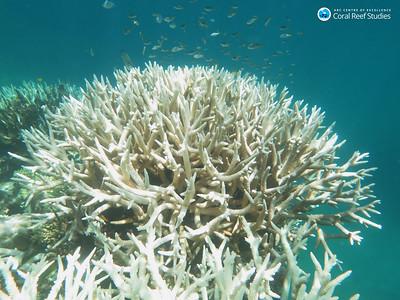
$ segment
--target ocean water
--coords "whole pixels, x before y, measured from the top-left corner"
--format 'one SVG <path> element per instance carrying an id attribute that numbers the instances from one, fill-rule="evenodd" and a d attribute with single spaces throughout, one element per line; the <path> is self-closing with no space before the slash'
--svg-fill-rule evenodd
<path id="1" fill-rule="evenodd" d="M 40 1 L 0 0 L 0 86 L 21 84 L 24 80 L 54 82 L 60 80 L 81 85 L 95 74 L 111 77 L 114 69 L 123 67 L 130 58 L 134 66 L 142 66 L 150 60 L 165 65 L 217 65 L 232 71 L 240 70 L 288 87 L 295 98 L 320 107 L 326 112 L 326 124 L 336 122 L 335 131 L 347 142 L 339 154 L 345 156 L 356 150 L 370 153 L 370 166 L 378 167 L 373 179 L 377 198 L 382 200 L 380 216 L 373 218 L 383 225 L 382 231 L 372 228 L 363 229 L 363 240 L 360 246 L 351 246 L 346 242 L 337 242 L 335 248 L 345 270 L 350 269 L 354 271 L 338 290 L 338 296 L 347 297 L 354 292 L 359 292 L 362 299 L 400 299 L 398 284 L 400 276 L 400 206 L 399 202 L 400 172 L 400 98 L 398 90 L 400 83 L 400 1 L 328 1 L 271 1 L 267 0 L 227 1 L 214 1 L 114 0 L 112 8 L 106 8 L 102 0 L 44 0 Z M 324 22 L 318 21 L 317 12 L 322 5 L 329 8 L 390 9 L 391 18 L 387 20 L 331 20 Z M 229 12 L 237 15 L 228 18 Z M 157 50 L 161 40 L 163 45 Z"/>

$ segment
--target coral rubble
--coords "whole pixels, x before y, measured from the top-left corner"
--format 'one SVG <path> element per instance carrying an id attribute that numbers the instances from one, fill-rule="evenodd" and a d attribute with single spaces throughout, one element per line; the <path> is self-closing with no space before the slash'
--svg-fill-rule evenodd
<path id="1" fill-rule="evenodd" d="M 23 134 L 30 156 L 23 159 L 26 171 L 16 179 L 32 190 L 25 203 L 36 216 L 27 227 L 41 230 L 51 222 L 61 231 L 48 238 L 46 247 L 28 257 L 18 249 L 13 250 L 0 242 L 3 253 L 0 265 L 5 284 L 1 295 L 15 300 L 16 295 L 26 299 L 38 292 L 36 288 L 43 272 L 53 272 L 53 286 L 48 289 L 48 299 L 151 299 L 161 297 L 168 299 L 335 299 L 333 293 L 338 284 L 349 275 L 350 271 L 334 276 L 331 271 L 338 261 L 330 246 L 330 238 L 343 238 L 358 245 L 362 238 L 356 224 L 381 228 L 369 218 L 377 203 L 371 191 L 372 184 L 363 184 L 363 179 L 371 174 L 372 168 L 362 168 L 368 155 L 356 152 L 347 160 L 338 160 L 337 151 L 343 144 L 332 131 L 332 126 L 323 128 L 323 113 L 317 107 L 309 108 L 300 101 L 293 101 L 285 88 L 279 92 L 277 86 L 258 81 L 255 77 L 243 76 L 214 68 L 192 67 L 162 69 L 159 65 L 148 65 L 143 71 L 137 68 L 115 72 L 116 85 L 102 78 L 89 83 L 79 100 L 72 96 L 58 109 L 46 115 L 47 131 L 39 128 L 25 130 Z M 303 251 L 307 252 L 316 269 L 312 281 L 297 257 Z M 316 241 L 325 253 L 323 266 L 308 248 L 309 241 Z M 17 284 L 17 269 L 24 270 L 22 284 Z M 60 249 L 67 245 L 72 249 L 66 256 Z M 54 255 L 58 255 L 57 266 L 49 262 Z"/>

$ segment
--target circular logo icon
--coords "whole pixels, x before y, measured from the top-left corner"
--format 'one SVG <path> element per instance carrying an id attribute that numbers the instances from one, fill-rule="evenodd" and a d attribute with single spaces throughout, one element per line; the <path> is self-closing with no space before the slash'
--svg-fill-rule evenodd
<path id="1" fill-rule="evenodd" d="M 331 18 L 331 10 L 330 12 L 329 8 L 325 7 L 322 7 L 318 10 L 317 15 L 320 21 L 326 22 L 327 21 Z"/>

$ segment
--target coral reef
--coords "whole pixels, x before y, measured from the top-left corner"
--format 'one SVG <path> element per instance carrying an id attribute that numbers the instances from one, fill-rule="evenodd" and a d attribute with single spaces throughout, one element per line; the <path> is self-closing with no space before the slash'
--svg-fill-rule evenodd
<path id="1" fill-rule="evenodd" d="M 0 179 L 9 177 L 18 166 L 17 162 L 9 159 L 7 152 L 10 151 L 23 155 L 26 153 L 21 137 L 21 130 L 28 129 L 32 126 L 45 126 L 44 115 L 46 109 L 53 110 L 62 102 L 64 97 L 71 95 L 77 96 L 79 92 L 76 88 L 67 84 L 61 83 L 50 85 L 43 83 L 25 82 L 19 87 L 1 87 L 0 92 Z"/>
<path id="2" fill-rule="evenodd" d="M 12 152 L 16 154 L 24 156 L 28 155 L 26 147 L 22 140 L 21 133 L 22 129 L 28 129 L 32 126 L 37 127 L 42 127 L 45 131 L 47 127 L 44 117 L 46 110 L 52 111 L 63 101 L 65 97 L 70 95 L 79 96 L 79 91 L 76 87 L 60 82 L 56 84 L 49 85 L 45 83 L 24 82 L 21 87 L 2 87 L 0 90 L 0 215 L 10 215 L 23 212 L 24 195 L 28 192 L 22 185 L 17 182 L 11 182 L 10 179 L 15 171 L 21 167 L 21 161 L 11 157 L 7 152 Z"/>
<path id="3" fill-rule="evenodd" d="M 363 240 L 356 224 L 381 228 L 369 218 L 371 213 L 378 213 L 370 184 L 362 183 L 374 168 L 361 168 L 369 154 L 356 152 L 347 160 L 339 160 L 336 152 L 343 144 L 332 131 L 332 126 L 323 128 L 323 113 L 316 107 L 310 108 L 289 97 L 286 88 L 279 92 L 277 86 L 258 81 L 255 77 L 243 76 L 214 68 L 192 67 L 162 69 L 159 65 L 148 65 L 143 71 L 137 68 L 115 72 L 116 85 L 102 78 L 89 82 L 80 99 L 71 96 L 60 108 L 46 115 L 47 129 L 34 128 L 23 133 L 30 157 L 15 156 L 25 162 L 25 172 L 16 179 L 32 191 L 25 202 L 34 218 L 30 220 L 23 215 L 8 218 L 30 223 L 25 227 L 48 232 L 48 228 L 59 228 L 63 234 L 50 234 L 47 245 L 37 252 L 9 248 L 10 239 L 2 247 L 0 267 L 5 283 L 1 291 L 3 299 L 29 299 L 41 292 L 51 299 L 153 299 L 161 297 L 169 299 L 334 299 L 334 289 L 350 274 L 349 270 L 334 277 L 331 269 L 339 263 L 330 246 L 330 239 L 342 238 L 357 244 Z M 297 258 L 302 251 L 307 251 L 316 269 L 312 280 Z M 323 267 L 307 245 L 311 241 L 317 242 L 325 254 Z M 50 275 L 54 280 L 46 292 L 37 289 Z M 75 250 L 66 255 L 62 251 L 66 244 Z M 57 266 L 50 263 L 57 254 Z"/>
<path id="4" fill-rule="evenodd" d="M 0 127 L 0 140 L 1 146 L 13 144 L 17 143 L 20 138 L 20 133 L 22 129 L 28 129 L 32 126 L 38 126 L 43 119 L 45 108 L 53 110 L 62 102 L 64 97 L 71 95 L 77 95 L 78 92 L 75 87 L 62 83 L 51 85 L 44 83 L 24 82 L 21 87 L 2 87 L 0 91 L 0 114 L 1 118 Z"/>

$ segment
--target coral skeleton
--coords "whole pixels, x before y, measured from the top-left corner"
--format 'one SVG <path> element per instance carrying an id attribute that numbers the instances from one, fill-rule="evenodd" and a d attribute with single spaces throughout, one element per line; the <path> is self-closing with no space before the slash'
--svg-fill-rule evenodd
<path id="1" fill-rule="evenodd" d="M 318 108 L 304 105 L 288 96 L 288 91 L 253 77 L 214 68 L 196 67 L 166 68 L 151 63 L 143 70 L 136 68 L 115 71 L 115 86 L 102 77 L 87 85 L 80 98 L 70 97 L 55 111 L 48 111 L 46 117 L 47 129 L 33 128 L 23 133 L 30 157 L 16 156 L 25 163 L 25 172 L 15 178 L 31 189 L 25 203 L 30 212 L 43 216 L 31 227 L 53 222 L 58 223 L 63 234 L 40 251 L 24 258 L 29 264 L 14 258 L 21 255 L 4 246 L 0 267 L 3 276 L 2 297 L 6 299 L 34 299 L 38 292 L 33 292 L 44 273 L 54 274 L 53 286 L 42 292 L 43 299 L 207 299 L 338 299 L 334 295 L 335 289 L 351 272 L 339 274 L 332 271 L 339 261 L 330 246 L 332 239 L 344 238 L 351 244 L 361 243 L 360 226 L 380 228 L 369 216 L 378 212 L 375 207 L 379 202 L 373 195 L 372 184 L 362 182 L 375 169 L 363 167 L 369 154 L 356 152 L 347 161 L 337 158 L 337 151 L 343 144 L 332 131 L 332 126 L 323 127 L 324 113 Z M 315 268 L 313 276 L 306 272 L 298 257 L 305 251 Z M 312 241 L 320 246 L 324 256 L 322 265 L 307 246 Z M 69 253 L 60 254 L 65 244 L 70 246 Z M 17 284 L 18 275 L 23 276 L 22 284 Z M 57 256 L 57 264 L 49 264 Z"/>

